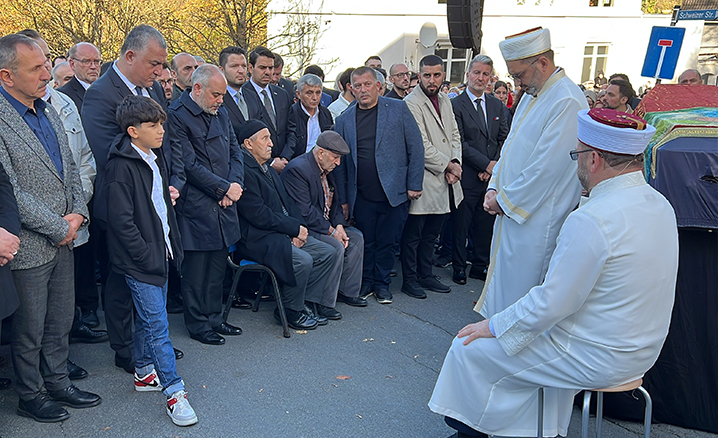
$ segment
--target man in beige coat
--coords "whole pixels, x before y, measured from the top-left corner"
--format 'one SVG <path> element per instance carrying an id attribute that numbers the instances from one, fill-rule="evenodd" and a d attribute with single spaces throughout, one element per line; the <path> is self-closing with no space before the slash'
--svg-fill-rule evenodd
<path id="1" fill-rule="evenodd" d="M 420 60 L 420 84 L 404 100 L 412 113 L 421 132 L 425 151 L 424 190 L 421 198 L 411 201 L 408 218 L 404 228 L 401 244 L 401 256 L 403 280 L 402 291 L 413 298 L 427 298 L 424 289 L 442 293 L 449 293 L 451 289 L 432 274 L 432 256 L 434 243 L 442 228 L 447 215 L 451 211 L 450 202 L 454 202 L 454 207 L 458 207 L 464 197 L 460 183 L 462 169 L 461 164 L 461 140 L 450 100 L 445 94 L 439 92 L 439 88 L 445 77 L 442 59 L 435 55 L 428 55 Z"/>

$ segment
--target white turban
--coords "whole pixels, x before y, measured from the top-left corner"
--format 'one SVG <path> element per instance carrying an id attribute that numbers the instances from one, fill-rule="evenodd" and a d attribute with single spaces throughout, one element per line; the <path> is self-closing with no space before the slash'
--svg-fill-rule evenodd
<path id="1" fill-rule="evenodd" d="M 633 115 L 609 109 L 594 109 L 592 110 L 582 110 L 578 112 L 578 140 L 593 148 L 613 153 L 627 155 L 638 155 L 643 153 L 656 131 L 655 127 L 646 123 L 643 119 Z"/>
<path id="2" fill-rule="evenodd" d="M 529 58 L 545 52 L 551 49 L 550 33 L 549 30 L 538 27 L 518 34 L 509 36 L 504 40 L 499 43 L 499 47 L 506 62 L 511 61 Z"/>

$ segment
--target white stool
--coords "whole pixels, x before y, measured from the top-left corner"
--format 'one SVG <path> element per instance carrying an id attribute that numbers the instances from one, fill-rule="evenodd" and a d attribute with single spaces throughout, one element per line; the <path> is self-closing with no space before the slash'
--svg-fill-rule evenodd
<path id="1" fill-rule="evenodd" d="M 600 438 L 602 429 L 603 405 L 603 392 L 620 392 L 631 391 L 637 389 L 642 393 L 646 402 L 644 417 L 644 438 L 650 438 L 651 423 L 652 415 L 652 400 L 647 390 L 642 387 L 642 379 L 638 379 L 616 387 L 590 390 L 585 390 L 582 414 L 582 438 L 588 438 L 589 409 L 592 392 L 597 392 L 596 436 Z M 538 417 L 537 438 L 543 438 L 544 388 L 539 388 L 538 393 Z"/>

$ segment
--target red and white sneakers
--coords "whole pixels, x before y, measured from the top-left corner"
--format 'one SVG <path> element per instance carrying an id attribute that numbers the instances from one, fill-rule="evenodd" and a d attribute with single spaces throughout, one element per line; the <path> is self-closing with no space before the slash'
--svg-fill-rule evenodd
<path id="1" fill-rule="evenodd" d="M 167 413 L 170 417 L 173 423 L 179 426 L 190 426 L 197 423 L 198 419 L 194 410 L 189 403 L 187 399 L 187 394 L 183 389 L 172 394 L 172 396 L 167 399 Z"/>
<path id="2" fill-rule="evenodd" d="M 134 376 L 134 380 L 135 390 L 140 392 L 157 391 L 162 391 L 163 389 L 162 385 L 161 385 L 155 370 L 151 370 L 153 371 L 141 378 L 135 371 Z"/>

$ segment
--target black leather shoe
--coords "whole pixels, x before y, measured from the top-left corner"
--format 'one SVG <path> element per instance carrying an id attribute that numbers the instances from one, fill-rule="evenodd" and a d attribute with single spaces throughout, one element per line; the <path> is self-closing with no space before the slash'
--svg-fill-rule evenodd
<path id="1" fill-rule="evenodd" d="M 464 285 L 467 283 L 467 278 L 466 274 L 465 269 L 455 269 L 453 275 L 453 282 L 457 284 Z"/>
<path id="2" fill-rule="evenodd" d="M 397 275 L 397 271 L 396 269 L 392 269 L 390 272 L 390 277 L 396 277 Z"/>
<path id="3" fill-rule="evenodd" d="M 99 327 L 100 323 L 99 319 L 95 310 L 91 310 L 87 311 L 82 311 L 81 318 L 83 323 L 90 328 L 94 328 Z"/>
<path id="4" fill-rule="evenodd" d="M 61 405 L 71 407 L 77 409 L 88 408 L 96 406 L 100 404 L 102 400 L 100 396 L 89 392 L 83 391 L 73 385 L 59 391 L 48 392 L 48 393 L 52 400 Z"/>
<path id="5" fill-rule="evenodd" d="M 232 306 L 234 308 L 247 309 L 251 309 L 253 306 L 253 304 L 242 297 L 236 297 L 236 295 L 233 299 Z"/>
<path id="6" fill-rule="evenodd" d="M 231 336 L 242 335 L 242 329 L 238 327 L 229 324 L 224 322 L 218 326 L 213 328 L 213 332 L 223 335 Z"/>
<path id="7" fill-rule="evenodd" d="M 305 303 L 304 307 L 303 312 L 311 318 L 317 321 L 317 325 L 324 326 L 328 324 L 328 318 L 321 316 L 317 314 L 314 308 L 314 303 Z"/>
<path id="8" fill-rule="evenodd" d="M 442 268 L 446 268 L 450 266 L 452 262 L 451 258 L 452 257 L 443 255 L 439 255 L 435 260 L 434 262 L 434 266 Z"/>
<path id="9" fill-rule="evenodd" d="M 326 318 L 330 320 L 340 320 L 342 317 L 341 313 L 334 308 L 329 307 L 319 304 L 315 304 L 315 315 Z"/>
<path id="10" fill-rule="evenodd" d="M 200 342 L 204 344 L 211 345 L 225 345 L 225 338 L 224 338 L 218 334 L 211 330 L 209 330 L 204 332 L 196 334 L 191 334 L 190 336 L 191 338 Z"/>
<path id="11" fill-rule="evenodd" d="M 362 285 L 360 292 L 359 297 L 365 300 L 374 293 L 373 287 L 369 285 L 363 284 Z"/>
<path id="12" fill-rule="evenodd" d="M 359 297 L 348 297 L 340 293 L 337 296 L 337 300 L 346 304 L 356 307 L 366 307 L 368 304 L 365 298 Z"/>
<path id="13" fill-rule="evenodd" d="M 135 365 L 134 361 L 131 357 L 127 358 L 128 357 L 122 357 L 115 354 L 115 365 L 120 368 L 126 371 L 127 373 L 134 374 L 135 370 Z"/>
<path id="14" fill-rule="evenodd" d="M 24 401 L 20 400 L 18 405 L 17 414 L 21 416 L 31 418 L 38 422 L 47 423 L 59 422 L 67 419 L 71 416 L 65 409 L 55 402 L 46 394 L 41 394 L 31 400 Z"/>
<path id="15" fill-rule="evenodd" d="M 469 272 L 469 276 L 470 278 L 479 279 L 483 281 L 485 281 L 487 276 L 487 270 L 486 268 L 482 268 L 478 266 L 472 266 Z"/>
<path id="16" fill-rule="evenodd" d="M 289 309 L 285 309 L 286 314 L 287 318 L 288 326 L 296 330 L 308 330 L 315 329 L 318 324 L 316 319 L 310 317 L 306 313 Z M 281 321 L 280 320 L 278 309 L 275 309 L 274 316 L 277 321 Z"/>
<path id="17" fill-rule="evenodd" d="M 176 300 L 169 297 L 168 296 L 166 309 L 168 314 L 179 314 L 183 313 L 183 306 L 176 301 Z"/>
<path id="18" fill-rule="evenodd" d="M 10 387 L 11 383 L 12 383 L 10 379 L 2 378 L 0 378 L 0 390 L 6 389 L 6 388 Z"/>
<path id="19" fill-rule="evenodd" d="M 178 360 L 182 359 L 184 357 L 184 353 L 181 350 L 174 348 L 173 349 L 175 355 L 175 359 Z"/>
<path id="20" fill-rule="evenodd" d="M 448 293 L 451 291 L 450 287 L 440 282 L 437 276 L 432 276 L 424 278 L 418 280 L 418 283 L 422 288 L 431 290 L 432 291 L 440 293 Z"/>
<path id="21" fill-rule="evenodd" d="M 75 330 L 71 332 L 70 339 L 70 343 L 88 343 L 92 344 L 97 343 L 107 342 L 109 338 L 107 331 L 103 330 L 93 330 L 89 327 L 83 323 Z"/>
<path id="22" fill-rule="evenodd" d="M 408 282 L 404 282 L 402 285 L 401 291 L 411 297 L 419 299 L 423 299 L 427 298 L 425 291 L 414 281 L 410 281 Z"/>
<path id="23" fill-rule="evenodd" d="M 68 376 L 70 380 L 78 380 L 86 378 L 88 374 L 86 370 L 78 366 L 73 362 L 68 359 L 67 363 L 68 371 Z"/>

